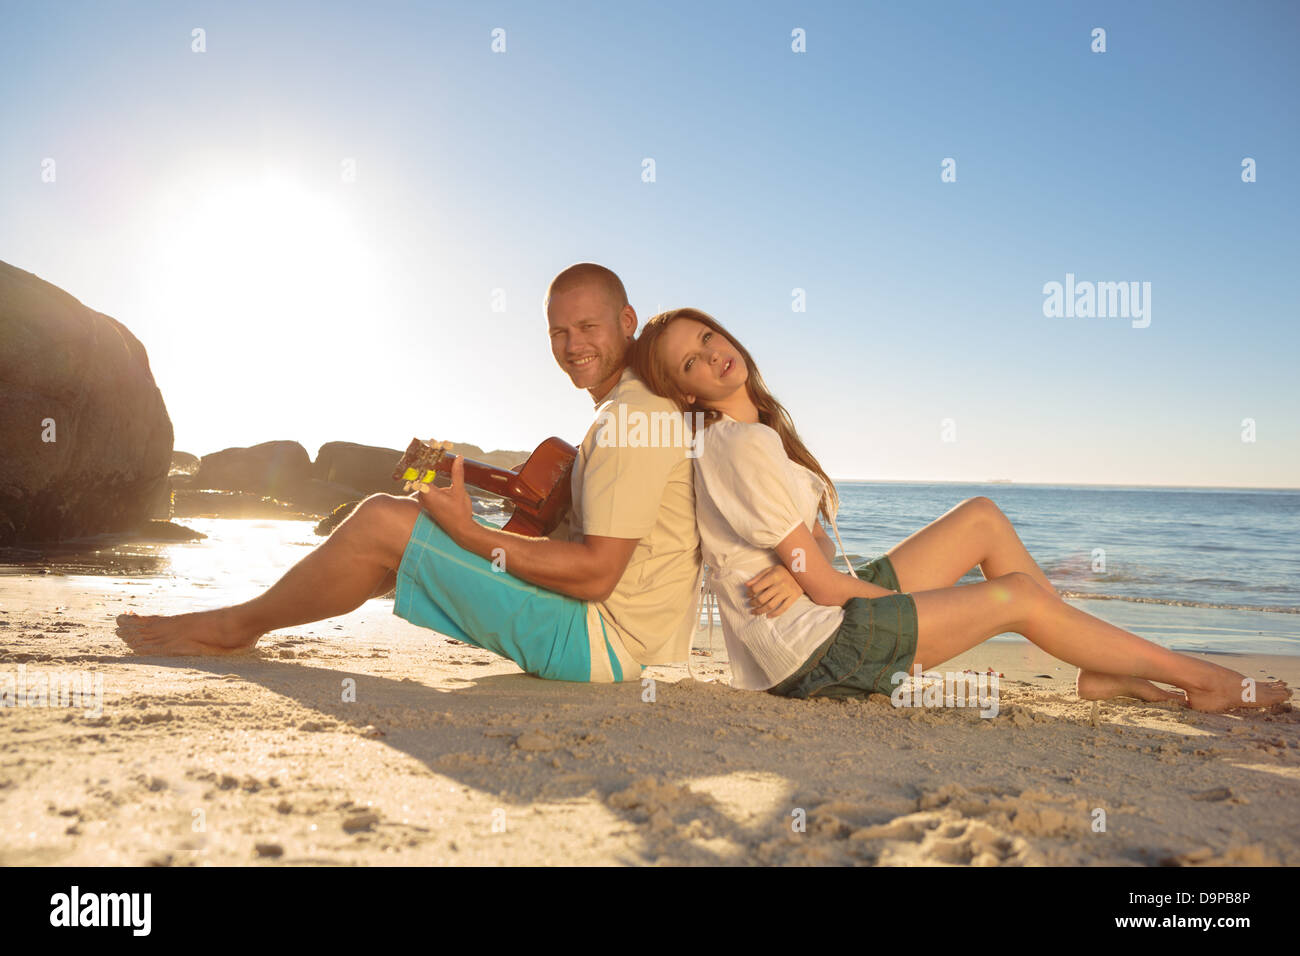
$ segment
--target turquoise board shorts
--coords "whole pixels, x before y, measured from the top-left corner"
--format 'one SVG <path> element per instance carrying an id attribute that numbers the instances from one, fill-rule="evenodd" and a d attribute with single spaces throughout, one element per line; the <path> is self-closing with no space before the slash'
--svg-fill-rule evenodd
<path id="1" fill-rule="evenodd" d="M 412 623 L 509 658 L 530 674 L 549 680 L 589 682 L 592 674 L 588 603 L 541 587 L 494 568 L 491 562 L 456 545 L 425 511 L 420 512 L 397 571 L 394 613 Z M 615 683 L 624 680 L 616 653 L 604 638 Z M 475 520 L 488 527 L 497 527 L 476 515 Z M 597 616 L 603 634 L 605 621 Z"/>

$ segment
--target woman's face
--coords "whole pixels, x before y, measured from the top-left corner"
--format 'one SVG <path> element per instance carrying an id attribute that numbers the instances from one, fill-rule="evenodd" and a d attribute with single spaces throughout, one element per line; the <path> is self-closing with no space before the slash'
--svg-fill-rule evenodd
<path id="1" fill-rule="evenodd" d="M 697 320 L 682 318 L 671 322 L 660 338 L 658 347 L 670 379 L 684 393 L 691 404 L 699 403 L 707 407 L 727 398 L 745 386 L 748 376 L 747 366 L 735 346 L 719 333 Z"/>

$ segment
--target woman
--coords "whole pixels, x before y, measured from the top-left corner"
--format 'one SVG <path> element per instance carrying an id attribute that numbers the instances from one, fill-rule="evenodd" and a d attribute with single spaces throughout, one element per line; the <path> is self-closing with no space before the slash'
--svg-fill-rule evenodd
<path id="1" fill-rule="evenodd" d="M 890 693 L 913 665 L 929 670 L 991 637 L 1009 631 L 1018 632 L 1049 653 L 1078 667 L 1077 692 L 1084 700 L 1128 696 L 1150 701 L 1177 700 L 1203 712 L 1273 704 L 1292 696 L 1282 681 L 1253 685 L 1235 671 L 1160 647 L 1066 604 L 1025 549 L 1006 517 L 986 497 L 968 500 L 854 573 L 840 573 L 832 565 L 835 551 L 817 519 L 818 513 L 832 522 L 838 501 L 832 482 L 800 440 L 785 409 L 769 393 L 748 351 L 706 313 L 684 307 L 652 317 L 636 342 L 632 364 L 647 386 L 702 422 L 695 436 L 696 507 L 704 561 L 709 565 L 733 672 L 733 686 L 797 698 Z M 977 564 L 987 580 L 957 587 L 955 582 Z M 1175 685 L 1182 694 L 1158 688 L 1152 681 Z"/>

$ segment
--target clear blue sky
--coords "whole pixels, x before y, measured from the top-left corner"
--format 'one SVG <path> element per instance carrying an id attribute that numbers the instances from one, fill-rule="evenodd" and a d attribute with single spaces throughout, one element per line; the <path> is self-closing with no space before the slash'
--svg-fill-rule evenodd
<path id="1" fill-rule="evenodd" d="M 620 272 L 640 316 L 688 303 L 712 312 L 743 341 L 831 475 L 847 478 L 1289 486 L 1300 485 L 1297 182 L 1300 3 L 1221 3 L 643 4 L 4 3 L 0 49 L 0 258 L 37 274 L 126 323 L 144 343 L 176 428 L 176 448 L 196 453 L 290 437 L 309 449 L 334 439 L 403 447 L 413 434 L 523 449 L 554 433 L 576 441 L 590 421 L 590 404 L 549 357 L 541 299 L 550 276 L 573 261 L 597 260 Z M 1081 280 L 1151 282 L 1151 326 L 1138 330 L 1125 318 L 1045 318 L 1042 286 L 1069 273 Z M 1106 28 L 1107 53 L 1090 52 L 1092 28 Z M 1256 159 L 1258 182 L 1241 182 L 1242 158 Z M 939 181 L 944 158 L 957 160 L 957 182 Z M 807 53 L 791 52 L 793 28 L 806 30 Z M 806 289 L 807 312 L 791 311 L 793 288 Z M 193 28 L 206 30 L 206 53 L 191 52 Z M 641 182 L 644 157 L 656 160 L 656 182 Z M 505 29 L 506 53 L 493 53 L 491 30 Z M 56 160 L 56 182 L 40 181 L 44 159 Z M 1256 442 L 1240 441 L 1244 418 L 1255 420 Z M 505 290 L 506 312 L 492 311 L 493 289 Z M 941 441 L 943 420 L 953 419 L 956 442 Z"/>

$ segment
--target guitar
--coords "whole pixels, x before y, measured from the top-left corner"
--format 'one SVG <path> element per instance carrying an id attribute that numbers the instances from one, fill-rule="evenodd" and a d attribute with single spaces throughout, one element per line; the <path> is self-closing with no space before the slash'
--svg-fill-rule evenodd
<path id="1" fill-rule="evenodd" d="M 505 469 L 464 458 L 465 482 L 514 502 L 514 511 L 502 530 L 532 537 L 546 537 L 557 527 L 569 508 L 571 500 L 570 475 L 578 450 L 557 437 L 544 440 L 516 471 Z M 397 463 L 392 478 L 404 482 L 404 491 L 426 490 L 439 472 L 449 476 L 456 456 L 449 453 L 449 442 L 428 442 L 415 438 Z"/>

